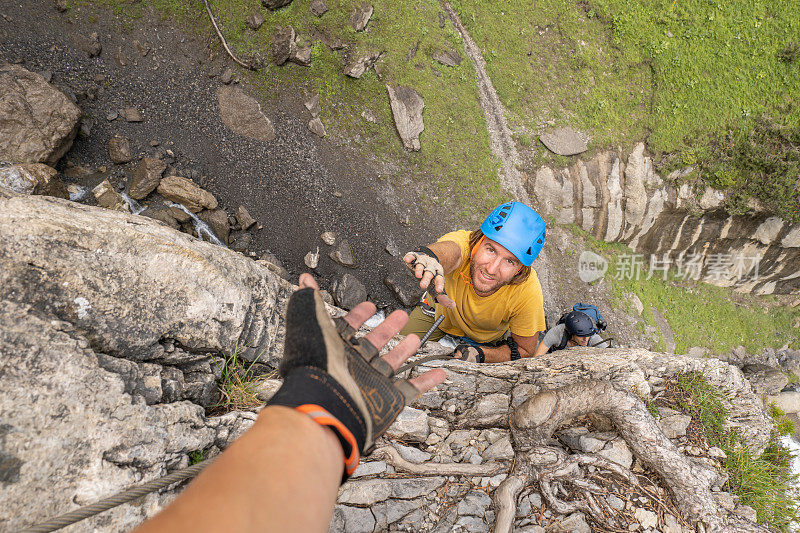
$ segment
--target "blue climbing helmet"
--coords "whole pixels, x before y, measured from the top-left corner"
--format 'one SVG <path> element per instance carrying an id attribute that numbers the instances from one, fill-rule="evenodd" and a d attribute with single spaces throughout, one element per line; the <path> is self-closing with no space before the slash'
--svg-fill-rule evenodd
<path id="1" fill-rule="evenodd" d="M 538 213 L 524 203 L 518 202 L 507 202 L 495 208 L 482 224 L 480 228 L 485 236 L 501 245 L 514 255 L 525 266 L 530 266 L 540 253 L 546 238 L 546 230 L 544 221 Z"/>

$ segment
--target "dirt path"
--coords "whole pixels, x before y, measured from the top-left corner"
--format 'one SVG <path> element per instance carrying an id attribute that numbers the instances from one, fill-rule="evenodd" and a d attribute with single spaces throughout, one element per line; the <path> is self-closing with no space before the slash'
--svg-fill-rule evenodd
<path id="1" fill-rule="evenodd" d="M 458 15 L 448 2 L 440 1 L 441 6 L 445 11 L 463 40 L 465 52 L 472 61 L 477 76 L 480 99 L 480 103 L 486 119 L 492 153 L 501 161 L 500 179 L 502 186 L 518 200 L 530 204 L 529 196 L 523 185 L 523 178 L 518 169 L 521 165 L 521 161 L 505 119 L 505 110 L 494 88 L 491 80 L 486 70 L 486 64 L 478 47 L 464 27 Z"/>

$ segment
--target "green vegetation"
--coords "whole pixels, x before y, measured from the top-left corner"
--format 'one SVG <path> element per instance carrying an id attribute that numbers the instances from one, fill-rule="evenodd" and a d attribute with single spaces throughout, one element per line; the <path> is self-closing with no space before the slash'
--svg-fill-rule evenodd
<path id="1" fill-rule="evenodd" d="M 677 376 L 677 387 L 684 393 L 676 399 L 677 407 L 691 415 L 693 419 L 699 422 L 710 445 L 720 447 L 727 455 L 724 465 L 729 477 L 727 489 L 732 493 L 738 495 L 742 504 L 751 506 L 757 511 L 759 521 L 786 532 L 792 524 L 800 524 L 800 491 L 796 486 L 797 479 L 790 472 L 789 463 L 791 456 L 779 443 L 778 436 L 785 434 L 786 426 L 777 425 L 773 432 L 768 446 L 760 456 L 755 456 L 747 446 L 743 438 L 734 430 L 724 427 L 728 413 L 724 406 L 722 393 L 709 384 L 700 373 L 690 373 Z"/>
<path id="2" fill-rule="evenodd" d="M 744 2 L 649 0 L 634 2 L 623 0 L 556 0 L 549 2 L 456 0 L 454 4 L 469 32 L 484 52 L 488 71 L 503 102 L 508 108 L 516 130 L 539 134 L 547 126 L 571 125 L 590 134 L 593 148 L 624 147 L 645 138 L 663 170 L 697 164 L 702 166 L 701 178 L 709 183 L 761 199 L 767 207 L 788 218 L 800 221 L 797 161 L 800 108 L 786 105 L 800 99 L 800 3 L 793 0 L 752 0 Z M 780 133 L 762 123 L 764 113 L 778 118 Z M 795 139 L 792 150 L 785 149 L 787 137 Z M 535 162 L 551 162 L 546 153 Z M 741 208 L 741 200 L 730 207 Z"/>
<path id="3" fill-rule="evenodd" d="M 222 399 L 220 403 L 214 407 L 224 411 L 252 409 L 263 404 L 257 395 L 257 386 L 259 379 L 253 374 L 253 367 L 258 358 L 247 364 L 239 357 L 240 347 L 237 346 L 231 353 L 223 353 L 221 358 L 213 357 L 213 361 L 220 374 L 218 384 Z"/>
<path id="4" fill-rule="evenodd" d="M 193 451 L 188 454 L 188 460 L 189 458 L 188 467 L 193 465 L 201 462 L 206 459 L 206 451 L 201 449 L 202 450 L 197 450 Z"/>
<path id="5" fill-rule="evenodd" d="M 644 305 L 643 319 L 648 325 L 658 328 L 651 309 L 658 309 L 667 320 L 673 332 L 677 353 L 686 353 L 691 346 L 708 347 L 712 353 L 727 353 L 740 344 L 750 353 L 760 353 L 765 347 L 780 348 L 788 343 L 795 348 L 800 347 L 800 331 L 791 325 L 800 317 L 800 310 L 774 305 L 775 297 L 736 294 L 732 289 L 692 280 L 687 276 L 681 277 L 675 267 L 666 272 L 655 269 L 650 277 L 649 259 L 638 255 L 625 245 L 600 241 L 575 226 L 568 226 L 573 233 L 584 238 L 587 245 L 610 261 L 605 278 L 618 305 L 625 309 L 630 306 L 628 294 L 636 295 Z M 663 338 L 656 341 L 656 349 L 664 349 Z"/>

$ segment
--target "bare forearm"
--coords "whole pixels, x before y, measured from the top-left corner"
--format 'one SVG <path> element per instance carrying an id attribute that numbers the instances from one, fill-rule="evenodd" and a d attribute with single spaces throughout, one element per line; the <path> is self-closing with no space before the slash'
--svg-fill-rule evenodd
<path id="1" fill-rule="evenodd" d="M 343 454 L 341 446 L 334 434 L 305 415 L 287 407 L 273 406 L 264 409 L 253 427 L 239 439 L 199 476 L 167 509 L 138 529 L 135 533 L 174 532 L 240 532 L 327 531 L 343 469 Z"/>
<path id="2" fill-rule="evenodd" d="M 461 264 L 461 249 L 455 242 L 449 241 L 442 241 L 433 243 L 427 246 L 432 251 L 436 254 L 439 261 L 445 273 L 450 273 L 457 269 Z"/>

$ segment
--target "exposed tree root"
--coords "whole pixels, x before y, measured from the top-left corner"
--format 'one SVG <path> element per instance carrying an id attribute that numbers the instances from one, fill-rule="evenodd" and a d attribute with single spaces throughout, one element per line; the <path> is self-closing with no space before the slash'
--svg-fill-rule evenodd
<path id="1" fill-rule="evenodd" d="M 767 532 L 766 528 L 719 507 L 710 490 L 719 476 L 713 469 L 701 465 L 684 456 L 663 433 L 642 402 L 635 396 L 616 389 L 608 382 L 585 381 L 556 390 L 542 392 L 521 404 L 511 417 L 511 429 L 517 455 L 511 473 L 493 494 L 497 513 L 494 532 L 511 532 L 515 518 L 517 498 L 524 487 L 531 482 L 538 483 L 541 494 L 554 512 L 565 515 L 577 511 L 582 511 L 609 529 L 626 526 L 615 517 L 618 513 L 609 506 L 605 497 L 607 489 L 588 479 L 586 467 L 592 467 L 608 473 L 627 486 L 640 487 L 638 480 L 628 469 L 593 454 L 568 454 L 559 447 L 551 446 L 552 436 L 558 427 L 577 417 L 592 413 L 598 413 L 610 418 L 634 454 L 650 469 L 656 473 L 670 490 L 682 516 L 693 524 L 701 533 L 742 531 Z M 659 501 L 657 494 L 644 490 L 652 500 Z"/>
<path id="2" fill-rule="evenodd" d="M 249 64 L 242 61 L 235 56 L 229 47 L 217 24 L 217 23 L 208 3 L 208 0 L 203 0 L 205 5 L 206 10 L 213 26 L 224 48 L 230 57 L 238 64 L 249 70 L 258 70 L 255 66 Z"/>
<path id="3" fill-rule="evenodd" d="M 507 470 L 507 466 L 500 463 L 487 463 L 478 465 L 454 463 L 439 463 L 417 464 L 409 462 L 402 458 L 399 453 L 394 447 L 386 446 L 375 450 L 372 455 L 377 457 L 381 457 L 394 467 L 405 472 L 418 475 L 435 475 L 492 476 Z"/>

